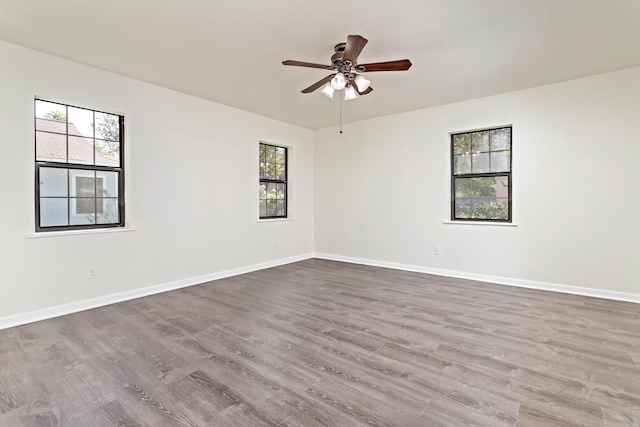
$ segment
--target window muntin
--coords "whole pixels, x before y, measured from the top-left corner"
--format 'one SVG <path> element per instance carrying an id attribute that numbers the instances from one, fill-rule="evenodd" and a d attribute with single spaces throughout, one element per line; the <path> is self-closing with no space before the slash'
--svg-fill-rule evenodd
<path id="1" fill-rule="evenodd" d="M 502 127 L 498 128 L 451 134 L 451 168 L 452 172 L 451 193 L 451 220 L 480 221 L 512 222 L 511 180 L 512 176 L 511 147 L 512 127 Z"/>
<path id="2" fill-rule="evenodd" d="M 259 219 L 282 218 L 287 218 L 287 187 L 288 149 L 284 147 L 260 143 L 259 148 Z"/>
<path id="3" fill-rule="evenodd" d="M 36 231 L 50 231 L 91 228 L 124 227 L 124 178 L 122 153 L 124 120 L 123 116 L 43 100 L 35 99 L 36 187 Z"/>

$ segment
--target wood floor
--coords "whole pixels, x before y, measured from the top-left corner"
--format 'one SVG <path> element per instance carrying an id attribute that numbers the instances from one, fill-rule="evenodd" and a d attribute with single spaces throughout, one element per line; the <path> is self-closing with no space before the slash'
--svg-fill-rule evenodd
<path id="1" fill-rule="evenodd" d="M 0 331 L 0 426 L 401 426 L 640 426 L 640 305 L 314 259 Z"/>

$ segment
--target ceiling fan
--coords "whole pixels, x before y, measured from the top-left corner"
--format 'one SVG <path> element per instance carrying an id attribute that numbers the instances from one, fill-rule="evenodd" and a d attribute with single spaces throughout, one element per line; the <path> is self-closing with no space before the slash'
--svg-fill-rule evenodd
<path id="1" fill-rule="evenodd" d="M 282 61 L 283 65 L 317 68 L 334 71 L 335 72 L 304 89 L 301 93 L 310 93 L 323 86 L 322 93 L 332 99 L 335 90 L 345 89 L 345 100 L 353 99 L 360 95 L 368 94 L 373 90 L 370 85 L 370 81 L 365 78 L 361 73 L 381 71 L 401 71 L 408 70 L 412 65 L 409 59 L 361 64 L 357 62 L 358 57 L 369 40 L 359 35 L 348 35 L 346 43 L 337 44 L 334 48 L 335 52 L 331 59 L 331 65 L 327 65 L 290 60 Z"/>

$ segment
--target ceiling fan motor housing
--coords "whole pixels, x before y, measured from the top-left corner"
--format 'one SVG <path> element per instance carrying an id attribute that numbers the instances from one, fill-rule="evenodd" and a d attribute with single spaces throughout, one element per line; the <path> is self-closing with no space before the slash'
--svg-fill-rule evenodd
<path id="1" fill-rule="evenodd" d="M 346 45 L 346 43 L 340 43 L 336 45 L 335 45 L 334 49 L 335 53 L 331 58 L 331 63 L 336 66 L 338 66 L 342 60 L 343 55 Z"/>

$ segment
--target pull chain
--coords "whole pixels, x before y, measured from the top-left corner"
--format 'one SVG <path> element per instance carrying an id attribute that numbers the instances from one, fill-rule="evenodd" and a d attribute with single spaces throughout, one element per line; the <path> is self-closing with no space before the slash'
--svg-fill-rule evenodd
<path id="1" fill-rule="evenodd" d="M 339 96 L 340 100 L 340 128 L 339 133 L 341 134 L 343 133 L 342 128 L 342 96 Z"/>

